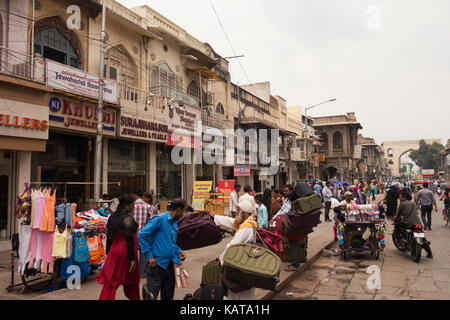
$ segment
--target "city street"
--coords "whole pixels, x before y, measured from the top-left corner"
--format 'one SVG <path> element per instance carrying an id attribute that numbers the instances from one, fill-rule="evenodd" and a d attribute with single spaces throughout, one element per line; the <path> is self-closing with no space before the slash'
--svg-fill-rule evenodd
<path id="1" fill-rule="evenodd" d="M 386 240 L 386 247 L 379 260 L 372 259 L 368 253 L 364 255 L 351 255 L 349 259 L 345 261 L 339 256 L 321 257 L 279 293 L 272 299 L 283 300 L 291 299 L 296 300 L 413 300 L 417 299 L 422 300 L 450 299 L 450 249 L 449 245 L 450 239 L 450 228 L 444 226 L 442 217 L 443 201 L 438 201 L 438 212 L 433 212 L 433 220 L 432 231 L 426 231 L 427 240 L 431 241 L 431 248 L 435 258 L 427 260 L 425 251 L 422 252 L 422 257 L 419 263 L 414 263 L 408 255 L 397 250 L 392 242 L 393 223 L 389 222 Z M 379 290 L 367 288 L 367 281 L 371 275 L 366 272 L 369 266 L 378 266 L 381 271 L 381 286 Z"/>

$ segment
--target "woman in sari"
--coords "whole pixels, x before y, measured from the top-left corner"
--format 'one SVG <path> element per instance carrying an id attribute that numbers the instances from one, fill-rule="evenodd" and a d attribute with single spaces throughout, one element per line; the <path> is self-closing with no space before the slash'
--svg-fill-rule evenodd
<path id="1" fill-rule="evenodd" d="M 131 300 L 140 300 L 139 292 L 140 274 L 140 269 L 138 261 L 137 245 L 137 237 L 138 225 L 131 215 L 130 215 L 134 208 L 134 200 L 131 195 L 127 195 L 120 198 L 117 210 L 109 217 L 106 228 L 107 240 L 107 250 L 106 248 L 107 257 L 104 265 L 101 271 L 96 277 L 97 283 L 104 285 L 98 300 L 115 300 L 116 291 L 119 286 L 123 286 L 126 297 Z"/>

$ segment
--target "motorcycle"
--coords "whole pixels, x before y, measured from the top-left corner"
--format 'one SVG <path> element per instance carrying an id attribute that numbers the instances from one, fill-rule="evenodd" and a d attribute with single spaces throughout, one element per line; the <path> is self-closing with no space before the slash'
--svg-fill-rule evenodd
<path id="1" fill-rule="evenodd" d="M 412 225 L 404 228 L 399 226 L 396 222 L 392 236 L 394 244 L 397 249 L 402 252 L 408 252 L 414 262 L 419 262 L 421 258 L 422 249 L 424 248 L 424 244 L 429 244 L 426 238 L 422 225 Z"/>
<path id="2" fill-rule="evenodd" d="M 440 187 L 437 188 L 437 193 L 440 198 L 442 194 L 442 191 Z"/>

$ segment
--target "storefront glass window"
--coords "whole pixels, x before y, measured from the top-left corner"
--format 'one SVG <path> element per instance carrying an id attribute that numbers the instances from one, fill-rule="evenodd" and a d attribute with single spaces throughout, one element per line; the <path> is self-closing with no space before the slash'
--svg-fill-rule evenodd
<path id="1" fill-rule="evenodd" d="M 120 186 L 112 184 L 110 184 L 108 188 L 110 197 L 117 197 L 126 194 L 132 194 L 137 188 L 146 191 L 147 180 L 146 169 L 146 160 L 147 146 L 145 143 L 117 140 L 112 139 L 108 141 L 108 182 L 120 182 Z"/>
<path id="2" fill-rule="evenodd" d="M 156 184 L 157 182 L 156 199 L 158 201 L 169 201 L 182 196 L 182 166 L 174 164 L 171 160 L 171 153 L 173 147 L 167 146 L 163 144 L 157 144 L 156 151 L 157 151 L 156 164 Z"/>

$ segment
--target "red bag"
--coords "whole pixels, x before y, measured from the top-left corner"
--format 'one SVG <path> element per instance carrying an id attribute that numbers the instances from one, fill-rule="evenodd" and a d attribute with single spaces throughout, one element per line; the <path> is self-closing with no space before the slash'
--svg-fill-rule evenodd
<path id="1" fill-rule="evenodd" d="M 281 235 L 278 234 L 273 232 L 261 229 L 257 229 L 257 231 L 260 237 L 259 241 L 263 241 L 271 251 L 272 251 L 281 258 L 283 254 L 284 248 L 283 240 L 282 239 Z"/>

